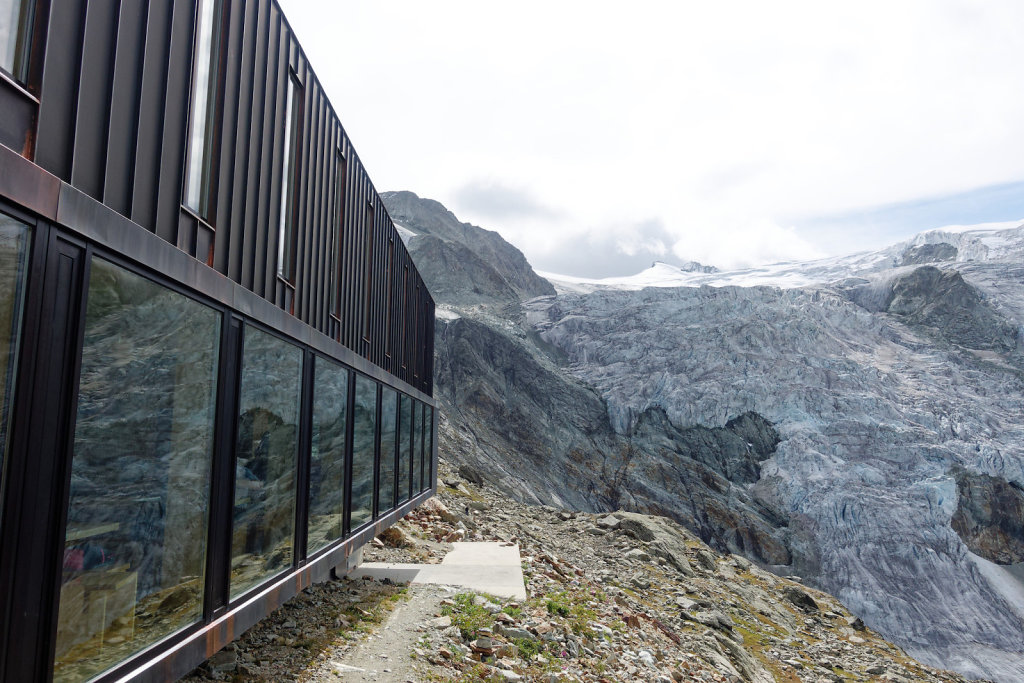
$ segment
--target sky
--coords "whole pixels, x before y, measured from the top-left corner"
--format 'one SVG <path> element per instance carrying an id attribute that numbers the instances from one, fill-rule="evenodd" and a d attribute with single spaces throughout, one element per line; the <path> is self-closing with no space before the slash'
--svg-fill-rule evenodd
<path id="1" fill-rule="evenodd" d="M 726 268 L 847 253 L 887 245 L 927 228 L 1024 218 L 1024 1 L 900 0 L 846 2 L 568 1 L 467 2 L 278 0 L 378 190 L 408 190 L 443 203 L 461 219 L 501 233 L 543 271 L 593 277 L 632 274 L 659 260 L 677 264 L 693 260 Z"/>

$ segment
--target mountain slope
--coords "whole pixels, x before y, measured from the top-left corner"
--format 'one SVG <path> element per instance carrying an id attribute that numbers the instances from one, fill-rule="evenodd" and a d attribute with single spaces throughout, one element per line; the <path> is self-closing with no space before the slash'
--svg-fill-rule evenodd
<path id="1" fill-rule="evenodd" d="M 1024 530 L 1000 511 L 1024 482 L 1024 347 L 1024 229 L 990 225 L 978 230 L 935 230 L 876 253 L 729 272 L 688 272 L 661 263 L 635 278 L 597 281 L 554 277 L 557 296 L 511 286 L 536 277 L 525 260 L 504 261 L 502 279 L 512 290 L 474 299 L 472 273 L 437 268 L 436 277 L 457 279 L 442 286 L 437 334 L 437 395 L 442 407 L 442 450 L 474 477 L 488 480 L 521 499 L 593 511 L 621 508 L 673 517 L 715 548 L 744 555 L 779 573 L 799 575 L 836 595 L 869 624 L 929 663 L 1007 681 L 1024 678 L 1024 588 L 1014 577 L 1015 567 L 997 564 L 1015 558 Z M 438 234 L 450 245 L 471 248 L 478 236 L 438 204 L 406 200 L 399 224 L 419 234 L 410 243 Z"/>
<path id="2" fill-rule="evenodd" d="M 435 301 L 472 305 L 478 303 L 509 303 L 536 296 L 554 294 L 553 286 L 534 272 L 521 252 L 494 232 L 461 222 L 439 202 L 421 198 L 411 192 L 384 192 L 381 197 L 394 223 L 412 234 L 407 241 L 408 248 Z"/>
<path id="3" fill-rule="evenodd" d="M 897 640 L 923 661 L 1007 681 L 1024 677 L 1024 594 L 1013 573 L 971 553 L 951 521 L 960 508 L 960 531 L 970 529 L 972 547 L 985 550 L 998 562 L 1010 557 L 1000 545 L 1021 543 L 1021 527 L 988 512 L 1012 499 L 1008 492 L 1024 483 L 1024 353 L 1020 312 L 1024 289 L 1024 229 L 955 233 L 958 259 L 973 252 L 975 260 L 883 269 L 876 265 L 929 242 L 924 238 L 879 254 L 858 256 L 851 264 L 875 263 L 870 269 L 833 270 L 838 283 L 796 288 L 748 287 L 611 288 L 606 282 L 587 293 L 565 293 L 553 301 L 531 303 L 531 315 L 545 339 L 566 354 L 575 375 L 599 388 L 617 431 L 627 433 L 644 412 L 657 405 L 679 424 L 720 425 L 737 412 L 754 409 L 775 424 L 783 440 L 751 489 L 754 496 L 805 529 L 807 544 L 792 543 L 793 563 L 779 571 L 796 571 L 836 595 L 875 628 Z M 783 282 L 810 281 L 822 273 L 820 263 L 787 266 Z M 993 478 L 996 483 L 968 486 L 959 471 Z M 723 272 L 717 278 L 741 280 L 747 276 Z M 972 490 L 982 500 L 962 503 Z M 950 258 L 950 248 L 932 252 Z"/>

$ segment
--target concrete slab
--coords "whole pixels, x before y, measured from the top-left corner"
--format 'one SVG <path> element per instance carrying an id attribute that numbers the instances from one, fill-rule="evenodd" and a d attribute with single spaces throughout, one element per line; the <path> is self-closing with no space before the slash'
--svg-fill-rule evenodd
<path id="1" fill-rule="evenodd" d="M 460 587 L 496 596 L 522 600 L 526 599 L 519 549 L 517 545 L 494 542 L 457 542 L 440 564 L 364 563 L 355 568 L 349 575 L 354 578 L 369 576 L 378 580 L 387 578 L 395 582 L 448 585 Z"/>

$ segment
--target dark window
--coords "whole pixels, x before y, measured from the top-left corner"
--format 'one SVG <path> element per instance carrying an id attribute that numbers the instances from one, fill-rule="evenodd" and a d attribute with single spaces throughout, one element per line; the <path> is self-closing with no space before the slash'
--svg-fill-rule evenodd
<path id="1" fill-rule="evenodd" d="M 381 411 L 380 462 L 378 482 L 378 515 L 385 513 L 394 507 L 395 500 L 396 416 L 397 407 L 396 392 L 392 389 L 382 386 Z"/>
<path id="2" fill-rule="evenodd" d="M 400 413 L 398 439 L 398 483 L 399 487 L 398 496 L 398 503 L 404 502 L 409 499 L 411 482 L 411 449 L 412 427 L 412 398 L 403 394 L 400 398 Z"/>
<path id="3" fill-rule="evenodd" d="M 389 239 L 387 248 L 385 254 L 385 278 L 384 282 L 386 294 L 384 324 L 385 322 L 385 355 L 390 358 L 392 351 L 392 343 L 391 338 L 393 327 L 392 322 L 395 287 L 393 280 L 393 260 L 395 248 L 394 238 Z M 390 365 L 385 368 L 391 370 Z"/>
<path id="4" fill-rule="evenodd" d="M 234 511 L 232 545 L 231 592 L 232 599 L 274 574 L 291 566 L 296 494 L 295 481 L 303 352 L 298 347 L 248 325 L 244 333 L 236 449 Z"/>
<path id="5" fill-rule="evenodd" d="M 409 265 L 404 266 L 400 298 L 400 307 L 402 324 L 400 325 L 401 335 L 400 351 L 402 359 L 401 364 L 401 368 L 405 370 L 408 362 L 407 359 L 408 355 L 407 341 L 408 337 L 407 333 L 408 325 L 408 293 Z"/>
<path id="6" fill-rule="evenodd" d="M 278 236 L 278 275 L 294 285 L 295 271 L 298 207 L 297 201 L 301 150 L 301 133 L 303 114 L 303 89 L 294 74 L 290 74 L 288 80 L 284 126 L 285 136 L 283 157 L 285 166 L 282 174 L 281 207 Z"/>
<path id="7" fill-rule="evenodd" d="M 334 216 L 336 221 L 335 228 L 335 237 L 333 247 L 331 271 L 332 285 L 330 290 L 331 294 L 331 312 L 340 318 L 341 312 L 342 268 L 342 246 L 344 223 L 345 192 L 347 165 L 344 156 L 339 152 L 337 156 L 337 164 L 335 182 L 335 207 Z"/>
<path id="8" fill-rule="evenodd" d="M 0 0 L 0 69 L 8 73 L 21 83 L 25 83 L 28 78 L 28 70 L 31 47 L 32 28 L 35 11 L 35 0 Z"/>
<path id="9" fill-rule="evenodd" d="M 428 429 L 427 420 L 427 408 L 426 404 L 420 404 L 420 428 L 417 436 L 418 454 L 420 462 L 420 480 L 417 488 L 421 491 L 429 487 L 428 477 L 430 465 L 427 459 L 427 452 L 429 448 L 429 443 L 427 440 Z"/>
<path id="10" fill-rule="evenodd" d="M 365 341 L 369 341 L 370 337 L 371 315 L 371 306 L 373 286 L 374 217 L 374 211 L 372 202 L 368 202 L 365 214 L 364 237 L 364 290 L 363 337 Z"/>
<path id="11" fill-rule="evenodd" d="M 184 204 L 203 218 L 208 218 L 212 176 L 215 118 L 217 103 L 222 3 L 218 0 L 199 0 L 197 8 L 190 118 L 188 140 Z"/>
<path id="12" fill-rule="evenodd" d="M 30 232 L 29 227 L 0 213 L 0 474 L 4 471 L 3 467 L 8 446 L 8 428 L 10 411 L 13 403 L 23 306 Z"/>
<path id="13" fill-rule="evenodd" d="M 217 311 L 108 262 L 92 261 L 87 304 L 56 640 L 54 681 L 86 680 L 201 617 L 207 538 L 207 518 L 221 316 Z"/>
<path id="14" fill-rule="evenodd" d="M 345 486 L 345 442 L 347 430 L 347 414 L 349 371 L 337 364 L 322 358 L 317 358 L 315 370 L 311 450 L 309 519 L 307 551 L 311 554 L 342 536 L 343 526 L 343 494 Z"/>
<path id="15" fill-rule="evenodd" d="M 354 530 L 369 519 L 372 515 L 374 468 L 374 455 L 376 438 L 377 384 L 371 379 L 362 375 L 357 375 L 355 383 L 353 438 L 351 508 L 351 519 L 350 528 Z"/>

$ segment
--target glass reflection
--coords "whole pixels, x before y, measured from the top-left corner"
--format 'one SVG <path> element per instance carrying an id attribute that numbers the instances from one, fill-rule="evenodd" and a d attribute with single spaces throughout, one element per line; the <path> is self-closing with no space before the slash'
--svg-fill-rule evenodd
<path id="1" fill-rule="evenodd" d="M 355 384 L 353 432 L 352 490 L 350 529 L 354 530 L 371 518 L 373 501 L 374 457 L 376 434 L 377 386 L 375 381 L 365 376 L 357 374 Z"/>
<path id="2" fill-rule="evenodd" d="M 403 394 L 400 398 L 400 415 L 398 435 L 398 502 L 401 503 L 409 499 L 411 482 L 411 468 L 412 404 L 412 398 Z"/>
<path id="3" fill-rule="evenodd" d="M 309 520 L 308 527 L 308 553 L 312 554 L 342 536 L 343 514 L 343 497 L 345 478 L 345 445 L 349 372 L 341 366 L 322 358 L 317 358 L 315 371 L 311 451 Z"/>
<path id="4" fill-rule="evenodd" d="M 429 488 L 433 486 L 436 478 L 436 472 L 434 468 L 433 446 L 434 436 L 433 432 L 434 426 L 433 413 L 434 409 L 425 405 L 425 434 L 424 438 L 425 472 L 428 481 L 425 484 L 425 488 Z"/>
<path id="5" fill-rule="evenodd" d="M 277 572 L 291 566 L 296 494 L 295 479 L 301 387 L 302 352 L 298 347 L 248 325 L 244 337 L 236 450 L 234 513 L 232 544 L 231 595 L 233 599 Z"/>
<path id="6" fill-rule="evenodd" d="M 0 0 L 0 67 L 15 77 L 18 81 L 23 83 L 27 80 L 31 42 L 31 35 L 35 4 L 34 0 Z"/>
<path id="7" fill-rule="evenodd" d="M 412 422 L 411 429 L 412 435 L 411 458 L 412 467 L 411 471 L 412 493 L 414 495 L 418 494 L 422 489 L 422 455 L 421 451 L 422 437 L 422 404 L 418 401 L 413 401 L 412 406 Z"/>
<path id="8" fill-rule="evenodd" d="M 386 387 L 382 387 L 381 394 L 381 425 L 380 448 L 380 464 L 378 482 L 378 515 L 382 514 L 394 507 L 395 493 L 395 460 L 396 414 L 397 404 L 395 391 Z"/>
<path id="9" fill-rule="evenodd" d="M 54 681 L 88 679 L 163 637 L 201 618 L 220 320 L 219 312 L 112 264 L 96 259 L 91 264 L 88 294 L 56 640 Z"/>
<path id="10" fill-rule="evenodd" d="M 0 213 L 0 473 L 2 473 L 7 448 L 9 415 L 13 400 L 16 376 L 16 366 L 20 341 L 20 333 L 27 264 L 30 228 Z"/>

